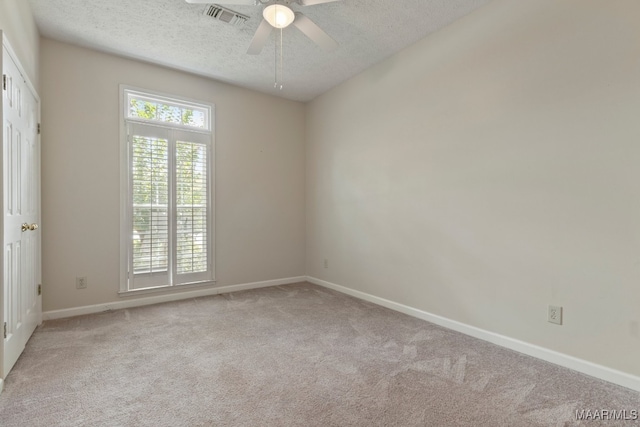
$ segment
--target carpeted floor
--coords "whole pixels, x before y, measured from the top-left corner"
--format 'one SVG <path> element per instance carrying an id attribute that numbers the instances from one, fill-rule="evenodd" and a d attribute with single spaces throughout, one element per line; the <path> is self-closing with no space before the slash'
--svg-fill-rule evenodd
<path id="1" fill-rule="evenodd" d="M 640 409 L 640 394 L 329 290 L 306 283 L 302 283 L 45 322 L 34 334 L 8 379 L 0 399 L 0 426 L 457 426 L 515 426 L 638 425 L 638 421 L 577 421 L 575 411 L 625 410 L 627 418 Z"/>

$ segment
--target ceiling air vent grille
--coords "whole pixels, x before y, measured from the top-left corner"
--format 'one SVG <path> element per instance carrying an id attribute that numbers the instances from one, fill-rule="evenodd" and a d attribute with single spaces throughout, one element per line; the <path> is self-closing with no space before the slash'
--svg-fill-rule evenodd
<path id="1" fill-rule="evenodd" d="M 244 24 L 249 18 L 248 16 L 240 14 L 236 12 L 215 4 L 211 4 L 205 9 L 204 14 L 213 18 L 220 21 L 236 26 L 240 26 Z"/>

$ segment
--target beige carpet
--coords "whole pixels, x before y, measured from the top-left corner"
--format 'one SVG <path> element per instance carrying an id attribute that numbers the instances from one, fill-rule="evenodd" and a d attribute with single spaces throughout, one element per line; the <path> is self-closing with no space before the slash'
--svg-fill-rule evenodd
<path id="1" fill-rule="evenodd" d="M 638 421 L 577 421 L 576 410 L 627 410 L 627 417 L 640 408 L 640 394 L 624 389 L 326 289 L 303 283 L 45 322 L 34 335 L 6 382 L 5 392 L 0 396 L 0 426 L 439 426 L 513 426 L 638 425 Z"/>

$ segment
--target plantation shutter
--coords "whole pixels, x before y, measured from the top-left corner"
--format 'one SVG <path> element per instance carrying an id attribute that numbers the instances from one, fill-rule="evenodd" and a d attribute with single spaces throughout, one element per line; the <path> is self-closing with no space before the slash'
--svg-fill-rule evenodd
<path id="1" fill-rule="evenodd" d="M 177 234 L 176 253 L 177 259 L 176 266 L 178 274 L 199 273 L 207 271 L 207 243 L 208 239 L 207 218 L 207 151 L 205 145 L 189 142 L 177 141 L 176 146 L 176 208 Z"/>
<path id="2" fill-rule="evenodd" d="M 129 289 L 140 289 L 213 280 L 211 194 L 210 181 L 210 137 L 206 134 L 134 122 L 129 122 L 128 127 L 130 170 L 130 215 L 131 235 L 129 267 Z"/>
<path id="3" fill-rule="evenodd" d="M 166 272 L 168 268 L 169 222 L 169 199 L 168 140 L 164 138 L 156 138 L 140 135 L 134 135 L 132 139 L 133 146 L 132 161 L 132 197 L 134 242 L 133 263 L 135 273 L 143 273 Z"/>

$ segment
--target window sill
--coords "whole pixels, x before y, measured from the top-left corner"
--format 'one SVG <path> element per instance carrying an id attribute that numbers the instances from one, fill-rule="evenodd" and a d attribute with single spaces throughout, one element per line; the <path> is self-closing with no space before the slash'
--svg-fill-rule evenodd
<path id="1" fill-rule="evenodd" d="M 161 286 L 138 289 L 133 290 L 119 291 L 118 294 L 121 297 L 129 297 L 147 294 L 166 293 L 178 293 L 185 290 L 192 290 L 202 288 L 212 287 L 216 284 L 216 280 L 208 280 L 210 281 L 205 281 L 189 283 L 171 286 Z"/>

